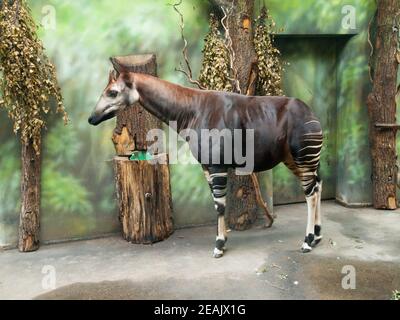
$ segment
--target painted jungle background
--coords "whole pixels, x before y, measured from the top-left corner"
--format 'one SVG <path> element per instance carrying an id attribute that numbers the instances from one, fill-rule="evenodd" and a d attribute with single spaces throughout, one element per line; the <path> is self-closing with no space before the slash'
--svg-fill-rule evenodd
<path id="1" fill-rule="evenodd" d="M 44 139 L 44 155 L 42 188 L 42 240 L 47 241 L 91 237 L 116 232 L 119 228 L 115 203 L 113 170 L 110 161 L 115 154 L 111 139 L 114 120 L 95 128 L 87 125 L 87 119 L 106 83 L 111 66 L 108 60 L 109 56 L 153 52 L 157 55 L 159 77 L 173 82 L 189 85 L 185 77 L 175 71 L 181 60 L 182 44 L 179 27 L 179 17 L 173 9 L 170 0 L 113 0 L 66 1 L 62 0 L 29 0 L 29 4 L 39 27 L 38 31 L 49 56 L 56 66 L 65 106 L 71 121 L 66 127 L 61 120 L 50 121 Z M 370 170 L 368 146 L 368 123 L 365 99 L 370 89 L 368 62 L 370 51 L 367 28 L 375 9 L 375 0 L 266 0 L 265 3 L 280 32 L 276 36 L 275 43 L 281 52 L 284 65 L 283 94 L 300 98 L 310 105 L 322 121 L 325 139 L 321 171 L 324 181 L 324 199 L 336 198 L 348 204 L 368 204 L 370 200 Z M 0 112 L 0 246 L 16 244 L 19 213 L 19 140 L 12 134 L 12 125 L 4 112 Z M 215 222 L 215 215 L 208 187 L 199 165 L 171 165 L 174 217 L 176 227 Z M 207 0 L 185 0 L 180 8 L 185 18 L 185 32 L 189 45 L 190 61 L 195 75 L 198 75 L 202 60 L 203 41 L 208 31 L 208 17 L 213 8 Z M 285 167 L 280 166 L 273 170 L 273 195 L 275 204 L 303 201 L 303 195 L 297 181 Z M 271 185 L 270 175 L 264 174 L 263 185 Z M 258 11 L 264 1 L 258 1 Z"/>

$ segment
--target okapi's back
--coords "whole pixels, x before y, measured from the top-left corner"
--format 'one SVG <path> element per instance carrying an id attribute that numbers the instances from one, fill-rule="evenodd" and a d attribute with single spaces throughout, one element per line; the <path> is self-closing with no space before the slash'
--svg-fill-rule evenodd
<path id="1" fill-rule="evenodd" d="M 199 116 L 211 115 L 215 119 L 220 119 L 228 128 L 243 129 L 256 129 L 260 127 L 268 127 L 273 130 L 287 115 L 287 107 L 292 98 L 273 96 L 246 96 L 232 93 L 212 91 L 204 92 L 205 98 Z"/>

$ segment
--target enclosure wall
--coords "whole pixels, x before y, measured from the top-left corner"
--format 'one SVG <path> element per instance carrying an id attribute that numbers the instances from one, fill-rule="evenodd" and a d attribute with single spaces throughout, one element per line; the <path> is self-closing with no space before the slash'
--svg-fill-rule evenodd
<path id="1" fill-rule="evenodd" d="M 173 70 L 179 65 L 182 45 L 179 32 L 179 18 L 166 0 L 147 1 L 107 0 L 72 1 L 58 0 L 29 0 L 36 22 L 44 26 L 39 32 L 49 55 L 56 65 L 66 106 L 72 122 L 65 128 L 60 120 L 51 121 L 43 143 L 42 240 L 47 241 L 95 237 L 117 232 L 120 228 L 117 217 L 113 173 L 111 160 L 114 154 L 111 138 L 115 122 L 111 121 L 96 128 L 87 125 L 87 119 L 106 83 L 110 67 L 108 56 L 152 52 L 157 54 L 160 78 L 188 85 L 183 76 Z M 267 4 L 278 28 L 285 28 L 277 40 L 284 61 L 291 63 L 285 67 L 284 85 L 286 94 L 299 97 L 309 103 L 324 125 L 326 141 L 321 170 L 325 177 L 324 198 L 337 198 L 348 204 L 367 204 L 371 202 L 370 178 L 370 162 L 368 148 L 368 121 L 365 99 L 370 87 L 368 72 L 369 49 L 366 28 L 374 11 L 375 1 L 371 0 L 267 0 Z M 0 112 L 0 246 L 12 246 L 16 245 L 19 208 L 19 147 L 6 114 Z M 214 207 L 205 178 L 199 165 L 171 165 L 171 182 L 175 223 L 177 227 L 212 223 L 216 222 Z M 201 62 L 202 41 L 208 30 L 208 1 L 185 0 L 183 7 L 191 63 L 196 76 Z M 280 167 L 274 170 L 274 203 L 289 203 L 303 200 L 301 189 L 286 169 Z M 266 173 L 261 178 L 264 194 L 272 198 L 271 178 Z M 354 12 L 354 22 L 349 20 Z"/>

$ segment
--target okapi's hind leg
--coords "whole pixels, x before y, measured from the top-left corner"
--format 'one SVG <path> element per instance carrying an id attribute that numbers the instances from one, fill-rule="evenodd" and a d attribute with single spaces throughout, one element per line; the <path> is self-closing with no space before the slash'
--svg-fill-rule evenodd
<path id="1" fill-rule="evenodd" d="M 291 155 L 285 163 L 288 168 L 300 179 L 306 197 L 308 213 L 306 232 L 305 239 L 301 248 L 302 253 L 312 252 L 312 248 L 320 242 L 322 238 L 321 231 L 321 205 L 322 183 L 318 174 L 323 138 L 319 122 L 315 120 L 313 120 L 304 124 L 315 128 L 302 135 L 300 142 L 293 145 L 301 146 L 291 150 Z"/>
<path id="2" fill-rule="evenodd" d="M 227 241 L 227 233 L 225 223 L 226 194 L 227 192 L 227 178 L 228 174 L 225 169 L 219 169 L 209 168 L 207 171 L 205 168 L 204 172 L 212 192 L 213 197 L 218 217 L 218 225 L 217 232 L 216 245 L 213 254 L 213 258 L 221 258 L 223 255 L 226 249 L 225 245 Z"/>
<path id="3" fill-rule="evenodd" d="M 323 237 L 321 231 L 322 233 L 322 223 L 321 206 L 322 186 L 322 180 L 318 182 L 317 200 L 317 204 L 315 214 L 315 219 L 314 236 L 315 234 L 314 242 L 312 245 L 313 247 L 319 244 Z"/>

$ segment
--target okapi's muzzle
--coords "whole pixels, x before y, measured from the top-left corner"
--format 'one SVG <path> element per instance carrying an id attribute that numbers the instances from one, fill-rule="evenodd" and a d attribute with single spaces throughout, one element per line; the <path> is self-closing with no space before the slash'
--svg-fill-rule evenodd
<path id="1" fill-rule="evenodd" d="M 103 122 L 112 118 L 116 116 L 116 111 L 113 111 L 106 114 L 102 114 L 98 115 L 99 114 L 94 113 L 89 117 L 88 121 L 90 125 L 96 126 Z"/>

